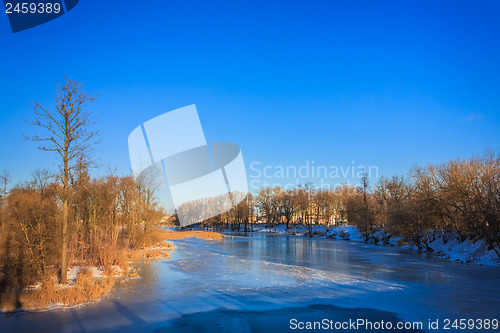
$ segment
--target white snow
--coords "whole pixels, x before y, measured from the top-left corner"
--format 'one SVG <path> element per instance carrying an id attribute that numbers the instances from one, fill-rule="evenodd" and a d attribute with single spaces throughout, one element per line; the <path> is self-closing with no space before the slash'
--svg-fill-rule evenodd
<path id="1" fill-rule="evenodd" d="M 483 240 L 475 241 L 468 239 L 461 241 L 459 236 L 452 233 L 445 235 L 446 243 L 440 233 L 437 233 L 434 241 L 429 242 L 429 246 L 435 251 L 431 253 L 447 260 L 467 263 L 471 263 L 492 266 L 500 266 L 500 261 L 493 250 L 489 250 L 487 245 Z M 366 241 L 361 231 L 355 226 L 350 225 L 330 226 L 329 231 L 325 225 L 312 225 L 313 237 L 322 238 L 329 238 L 356 241 Z M 392 246 L 418 250 L 417 246 L 399 236 L 392 235 L 380 228 L 373 234 L 378 244 L 386 244 Z M 250 226 L 254 232 L 259 232 L 294 235 L 294 224 L 289 224 L 288 230 L 285 223 L 273 226 L 261 223 L 259 224 L 251 224 Z M 309 230 L 306 226 L 297 224 L 295 227 L 295 236 L 309 236 Z M 189 228 L 203 230 L 200 225 L 194 225 Z M 370 239 L 368 242 L 375 243 L 374 239 Z"/>
<path id="2" fill-rule="evenodd" d="M 104 273 L 102 269 L 98 267 L 94 266 L 84 267 L 78 266 L 74 266 L 69 268 L 67 274 L 67 278 L 68 282 L 73 284 L 76 283 L 76 280 L 79 273 L 85 269 L 89 270 L 92 274 L 93 278 L 102 278 Z M 113 266 L 112 267 L 113 273 L 112 277 L 119 277 L 123 275 L 123 271 L 119 266 L 115 265 Z"/>

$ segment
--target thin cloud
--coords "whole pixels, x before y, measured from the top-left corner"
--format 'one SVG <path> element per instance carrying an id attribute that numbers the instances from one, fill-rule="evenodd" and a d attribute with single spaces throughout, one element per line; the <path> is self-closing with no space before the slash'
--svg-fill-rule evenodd
<path id="1" fill-rule="evenodd" d="M 483 114 L 479 113 L 472 113 L 461 119 L 463 121 L 471 122 L 474 121 L 480 121 L 484 119 L 484 118 Z"/>

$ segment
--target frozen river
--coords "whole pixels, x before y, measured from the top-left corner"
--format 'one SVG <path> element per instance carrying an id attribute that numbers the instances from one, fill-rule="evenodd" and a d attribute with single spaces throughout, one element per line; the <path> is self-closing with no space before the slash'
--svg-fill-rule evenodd
<path id="1" fill-rule="evenodd" d="M 308 331 L 299 329 L 300 325 L 325 320 L 331 325 L 344 325 L 350 321 L 363 320 L 375 326 L 345 327 L 339 330 L 323 330 L 337 332 L 478 332 L 478 319 L 500 319 L 500 268 L 453 263 L 422 254 L 394 248 L 347 241 L 261 234 L 241 234 L 233 234 L 222 240 L 207 241 L 196 239 L 178 240 L 171 258 L 140 266 L 142 277 L 117 288 L 111 296 L 101 302 L 74 309 L 5 316 L 0 317 L 0 332 L 90 332 L 94 331 L 203 332 L 257 332 Z M 472 330 L 455 330 L 452 326 L 454 319 L 474 319 L 476 324 Z M 394 326 L 420 322 L 423 328 L 397 330 Z M 382 320 L 393 325 L 392 330 L 375 329 Z M 438 323 L 438 329 L 428 329 L 429 321 Z M 451 319 L 450 330 L 444 330 L 445 319 Z"/>

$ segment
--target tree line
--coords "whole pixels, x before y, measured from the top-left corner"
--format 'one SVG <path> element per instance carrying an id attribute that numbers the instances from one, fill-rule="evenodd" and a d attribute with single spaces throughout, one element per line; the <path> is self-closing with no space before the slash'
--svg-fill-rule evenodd
<path id="1" fill-rule="evenodd" d="M 63 237 L 63 220 L 65 216 L 62 196 L 64 192 L 68 201 L 68 212 L 67 264 L 78 266 L 94 266 L 107 267 L 124 264 L 127 250 L 140 248 L 151 243 L 153 226 L 163 218 L 164 214 L 156 205 L 151 194 L 153 190 L 146 179 L 135 180 L 130 176 L 117 176 L 112 174 L 99 178 L 91 178 L 87 170 L 81 170 L 71 180 L 69 190 L 64 191 L 63 185 L 55 181 L 48 172 L 36 172 L 30 181 L 16 186 L 9 191 L 4 191 L 0 203 L 0 293 L 28 286 L 54 277 L 61 278 L 61 256 Z M 9 178 L 7 173 L 3 173 L 4 179 Z"/>
<path id="2" fill-rule="evenodd" d="M 56 89 L 55 107 L 48 108 L 35 101 L 32 105 L 34 120 L 28 122 L 41 133 L 26 138 L 39 144 L 39 149 L 54 153 L 58 168 L 54 171 L 41 170 L 34 172 L 30 180 L 12 187 L 12 178 L 8 172 L 0 173 L 0 305 L 2 295 L 11 292 L 19 292 L 36 283 L 56 279 L 63 284 L 67 283 L 67 270 L 70 265 L 97 265 L 103 267 L 124 264 L 128 250 L 140 248 L 154 242 L 153 228 L 165 215 L 155 203 L 155 176 L 144 171 L 136 180 L 131 176 L 117 176 L 113 171 L 102 177 L 91 177 L 91 169 L 96 167 L 91 150 L 98 140 L 98 133 L 94 128 L 95 121 L 86 108 L 97 99 L 87 94 L 81 83 L 66 78 Z M 491 151 L 466 159 L 458 159 L 440 164 L 414 168 L 405 176 L 382 177 L 371 187 L 365 173 L 359 186 L 345 184 L 329 189 L 319 189 L 310 183 L 289 190 L 278 187 L 261 189 L 255 194 L 233 193 L 230 201 L 240 203 L 225 212 L 202 222 L 208 227 L 216 229 L 252 230 L 251 224 L 260 221 L 275 229 L 277 224 L 282 223 L 290 230 L 300 224 L 306 225 L 312 237 L 314 225 L 326 225 L 326 230 L 342 221 L 357 226 L 368 240 L 387 242 L 391 235 L 398 236 L 432 253 L 431 242 L 439 236 L 446 242 L 449 237 L 457 237 L 461 240 L 483 241 L 500 257 L 500 155 Z M 206 213 L 188 205 L 181 212 L 194 218 Z M 382 228 L 385 239 L 379 237 Z"/>
<path id="3" fill-rule="evenodd" d="M 422 249 L 433 252 L 430 243 L 439 236 L 447 243 L 449 237 L 457 236 L 461 242 L 469 239 L 473 241 L 481 240 L 500 257 L 500 155 L 490 150 L 481 155 L 465 159 L 458 159 L 439 164 L 412 168 L 406 176 L 381 177 L 374 186 L 370 186 L 367 175 L 364 175 L 359 186 L 344 184 L 331 189 L 317 189 L 310 183 L 291 189 L 284 189 L 280 187 L 261 188 L 256 195 L 249 194 L 244 201 L 227 212 L 203 222 L 208 227 L 219 229 L 250 230 L 250 223 L 265 222 L 272 228 L 279 223 L 284 223 L 288 229 L 303 223 L 309 230 L 309 235 L 313 235 L 313 225 L 323 224 L 327 229 L 341 221 L 357 226 L 368 240 L 386 242 L 391 235 L 400 237 Z M 375 233 L 382 228 L 386 238 L 378 239 Z"/>
<path id="4" fill-rule="evenodd" d="M 62 284 L 67 283 L 67 273 L 69 265 L 107 267 L 126 264 L 128 251 L 148 245 L 156 241 L 151 230 L 165 215 L 155 202 L 154 195 L 156 188 L 150 175 L 143 173 L 136 179 L 131 176 L 117 176 L 113 171 L 102 177 L 91 177 L 91 170 L 96 166 L 91 148 L 97 143 L 98 132 L 94 130 L 95 121 L 87 110 L 88 105 L 95 100 L 95 96 L 88 95 L 80 82 L 66 79 L 56 89 L 55 107 L 48 108 L 36 102 L 32 104 L 34 120 L 28 122 L 40 133 L 25 138 L 39 144 L 39 149 L 53 153 L 56 158 L 58 169 L 54 171 L 40 170 L 33 173 L 30 181 L 12 186 L 12 178 L 6 170 L 0 176 L 0 306 L 2 302 L 2 295 L 20 294 L 33 284 L 56 280 Z"/>

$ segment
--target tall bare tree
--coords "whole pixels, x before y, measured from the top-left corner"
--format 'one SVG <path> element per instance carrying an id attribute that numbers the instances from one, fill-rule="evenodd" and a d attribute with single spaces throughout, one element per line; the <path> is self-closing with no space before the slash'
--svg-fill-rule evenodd
<path id="1" fill-rule="evenodd" d="M 12 178 L 10 174 L 7 170 L 4 170 L 0 175 L 0 184 L 2 193 L 1 194 L 2 201 L 0 203 L 2 203 L 6 200 L 7 196 L 7 188 L 9 183 L 11 182 Z"/>
<path id="2" fill-rule="evenodd" d="M 266 215 L 267 223 L 269 224 L 275 222 L 272 220 L 274 209 L 274 193 L 272 189 L 273 188 L 262 188 L 259 190 L 259 194 L 256 201 L 257 207 L 259 208 L 260 212 L 265 214 Z"/>
<path id="3" fill-rule="evenodd" d="M 7 198 L 8 192 L 7 188 L 12 179 L 11 175 L 10 174 L 7 170 L 4 170 L 0 175 L 0 185 L 1 189 L 0 198 L 0 227 L 3 225 L 5 217 L 4 214 L 4 209 L 3 209 L 7 202 Z"/>
<path id="4" fill-rule="evenodd" d="M 29 123 L 40 128 L 45 133 L 26 138 L 40 143 L 39 149 L 56 153 L 59 167 L 59 177 L 63 186 L 61 198 L 63 202 L 62 237 L 61 260 L 61 284 L 67 284 L 67 278 L 68 221 L 68 203 L 71 174 L 81 161 L 88 159 L 99 132 L 92 129 L 96 122 L 86 108 L 97 98 L 86 93 L 81 82 L 66 78 L 63 84 L 57 84 L 55 102 L 55 109 L 50 109 L 37 102 L 33 102 L 32 109 L 35 115 L 35 120 Z"/>

